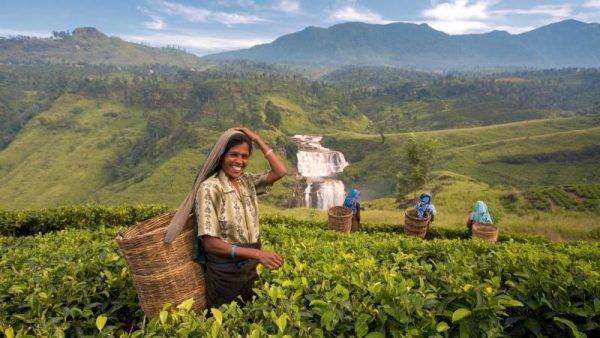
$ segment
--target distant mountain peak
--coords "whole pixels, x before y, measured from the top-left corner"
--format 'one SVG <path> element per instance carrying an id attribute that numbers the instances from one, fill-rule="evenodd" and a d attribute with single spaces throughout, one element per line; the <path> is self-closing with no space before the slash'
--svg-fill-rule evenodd
<path id="1" fill-rule="evenodd" d="M 566 25 L 564 24 L 573 25 L 579 25 L 581 26 L 588 25 L 587 23 L 574 19 L 567 19 L 554 23 L 549 24 L 548 26 L 559 25 Z"/>
<path id="2" fill-rule="evenodd" d="M 531 33 L 542 32 L 563 32 L 567 31 L 580 30 L 588 28 L 594 28 L 600 26 L 595 23 L 587 23 L 583 22 L 573 19 L 568 19 L 542 26 L 527 32 L 521 33 L 523 35 Z"/>
<path id="3" fill-rule="evenodd" d="M 109 37 L 94 27 L 77 27 L 79 28 L 75 28 L 72 32 L 72 36 L 75 37 L 87 38 L 100 39 L 104 39 Z"/>

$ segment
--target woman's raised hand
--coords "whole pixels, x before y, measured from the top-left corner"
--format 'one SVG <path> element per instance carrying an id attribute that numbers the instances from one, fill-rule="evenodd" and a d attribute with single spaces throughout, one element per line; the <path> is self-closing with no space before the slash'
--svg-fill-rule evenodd
<path id="1" fill-rule="evenodd" d="M 261 251 L 258 255 L 257 259 L 259 263 L 272 270 L 281 267 L 283 263 L 283 258 L 277 254 L 273 252 L 263 251 Z"/>
<path id="2" fill-rule="evenodd" d="M 234 128 L 234 129 L 243 133 L 252 141 L 254 142 L 258 142 L 261 139 L 259 135 L 256 133 L 247 128 L 243 127 L 236 127 L 238 128 Z"/>

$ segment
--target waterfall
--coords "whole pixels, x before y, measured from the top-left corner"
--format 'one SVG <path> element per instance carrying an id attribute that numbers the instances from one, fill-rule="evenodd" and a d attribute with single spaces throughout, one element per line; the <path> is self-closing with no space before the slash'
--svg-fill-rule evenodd
<path id="1" fill-rule="evenodd" d="M 334 178 L 338 175 L 349 165 L 341 152 L 333 150 L 323 147 L 320 143 L 322 136 L 300 135 L 295 135 L 292 139 L 298 146 L 299 150 L 297 154 L 298 164 L 298 173 L 300 184 L 298 191 L 299 194 L 303 194 L 302 202 L 305 207 L 313 208 L 317 208 L 321 210 L 326 210 L 332 206 L 342 205 L 345 195 L 344 183 Z"/>

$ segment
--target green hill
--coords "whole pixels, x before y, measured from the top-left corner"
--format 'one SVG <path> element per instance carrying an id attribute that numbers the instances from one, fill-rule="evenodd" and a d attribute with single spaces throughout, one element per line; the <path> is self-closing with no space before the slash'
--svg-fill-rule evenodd
<path id="1" fill-rule="evenodd" d="M 468 176 L 483 184 L 511 186 L 524 191 L 540 186 L 599 183 L 597 138 L 600 124 L 593 98 L 597 90 L 594 70 L 572 70 L 514 73 L 525 82 L 506 82 L 510 74 L 438 77 L 399 72 L 386 80 L 383 87 L 369 93 L 367 83 L 353 85 L 353 79 L 340 84 L 312 81 L 284 70 L 255 65 L 245 70 L 231 63 L 227 68 L 193 71 L 172 67 L 137 67 L 38 65 L 0 65 L 0 120 L 5 121 L 0 128 L 0 206 L 4 208 L 43 207 L 74 203 L 162 202 L 175 206 L 188 190 L 196 170 L 220 131 L 238 125 L 245 125 L 259 131 L 285 157 L 289 167 L 294 168 L 296 148 L 288 138 L 295 134 L 323 134 L 326 146 L 343 152 L 351 164 L 341 177 L 349 186 L 358 185 L 367 199 L 395 196 L 396 173 L 405 168 L 403 145 L 411 130 L 423 130 L 415 133 L 417 139 L 437 139 L 438 160 L 433 168 Z M 295 179 L 291 174 L 266 201 L 283 207 L 290 200 Z M 415 129 L 405 122 L 414 120 L 410 115 L 399 114 L 404 106 L 443 106 L 442 110 L 414 111 Z M 257 155 L 251 170 L 265 170 L 267 164 Z M 511 114 L 515 110 L 531 109 L 538 111 L 537 115 Z M 427 89 L 428 95 L 421 98 L 420 89 Z M 513 99 L 531 96 L 531 100 Z"/>
<path id="2" fill-rule="evenodd" d="M 523 187 L 538 185 L 585 183 L 597 182 L 600 174 L 598 165 L 600 158 L 597 145 L 600 141 L 600 119 L 596 117 L 574 117 L 537 120 L 495 125 L 491 126 L 443 130 L 413 133 L 419 138 L 426 140 L 437 140 L 438 148 L 438 160 L 433 168 L 441 170 L 448 170 L 473 177 L 478 180 L 492 184 L 502 184 Z M 346 154 L 351 163 L 344 173 L 345 180 L 349 183 L 361 186 L 367 198 L 374 198 L 379 196 L 393 194 L 395 185 L 395 174 L 404 168 L 403 145 L 410 133 L 385 134 L 385 143 L 382 144 L 379 136 L 350 133 L 334 133 L 325 138 L 325 142 L 329 147 L 340 150 Z"/>
<path id="3" fill-rule="evenodd" d="M 30 37 L 0 38 L 0 63 L 20 63 L 47 62 L 65 64 L 98 64 L 135 65 L 154 64 L 173 65 L 185 67 L 197 67 L 202 64 L 197 56 L 175 48 L 155 48 L 125 41 L 117 37 L 109 37 L 92 27 L 82 27 L 74 29 L 72 33 L 64 32 L 56 33 L 53 38 L 38 38 Z"/>
<path id="4" fill-rule="evenodd" d="M 154 141 L 147 141 L 148 121 L 146 116 L 159 113 L 124 106 L 111 101 L 97 100 L 69 94 L 58 99 L 50 109 L 33 118 L 10 145 L 0 153 L 0 205 L 13 208 L 36 207 L 91 201 L 107 203 L 128 202 L 165 202 L 174 206 L 187 191 L 196 169 L 219 133 L 199 124 L 189 130 L 198 142 L 180 145 L 166 136 Z M 600 119 L 591 116 L 522 122 L 484 127 L 416 133 L 418 137 L 438 139 L 440 159 L 436 167 L 471 176 L 483 182 L 521 186 L 598 182 L 598 155 L 594 147 L 599 141 Z M 338 131 L 325 137 L 326 145 L 344 152 L 351 163 L 343 175 L 348 184 L 360 185 L 367 199 L 394 194 L 395 173 L 402 169 L 402 146 L 407 134 L 386 134 L 386 144 L 381 144 L 379 136 Z M 263 99 L 270 99 L 297 121 L 284 129 L 288 133 L 318 131 L 306 118 L 308 114 L 300 107 L 276 96 L 270 95 Z M 119 165 L 118 158 L 130 159 L 140 155 L 139 160 L 123 170 L 122 175 L 111 176 L 111 166 Z M 137 145 L 151 147 L 159 153 L 143 155 L 131 152 Z M 263 134 L 276 146 L 278 136 L 283 135 L 279 130 L 264 130 Z M 282 197 L 291 196 L 290 182 L 275 195 Z M 266 169 L 266 163 L 258 156 L 253 164 L 256 170 Z M 553 159 L 559 153 L 572 154 L 566 159 Z M 346 129 L 348 125 L 340 125 L 340 129 Z M 162 152 L 161 143 L 167 146 Z"/>

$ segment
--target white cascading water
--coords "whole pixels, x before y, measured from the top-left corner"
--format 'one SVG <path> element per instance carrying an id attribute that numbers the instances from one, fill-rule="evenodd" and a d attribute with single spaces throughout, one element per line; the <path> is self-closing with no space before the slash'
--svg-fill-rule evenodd
<path id="1" fill-rule="evenodd" d="M 298 174 L 305 185 L 304 192 L 304 206 L 311 208 L 317 208 L 321 210 L 326 210 L 333 206 L 342 205 L 345 195 L 345 190 L 343 182 L 334 178 L 339 174 L 349 165 L 341 152 L 332 150 L 324 147 L 320 144 L 323 136 L 295 135 L 292 139 L 298 146 L 299 150 L 297 154 L 298 164 Z"/>

